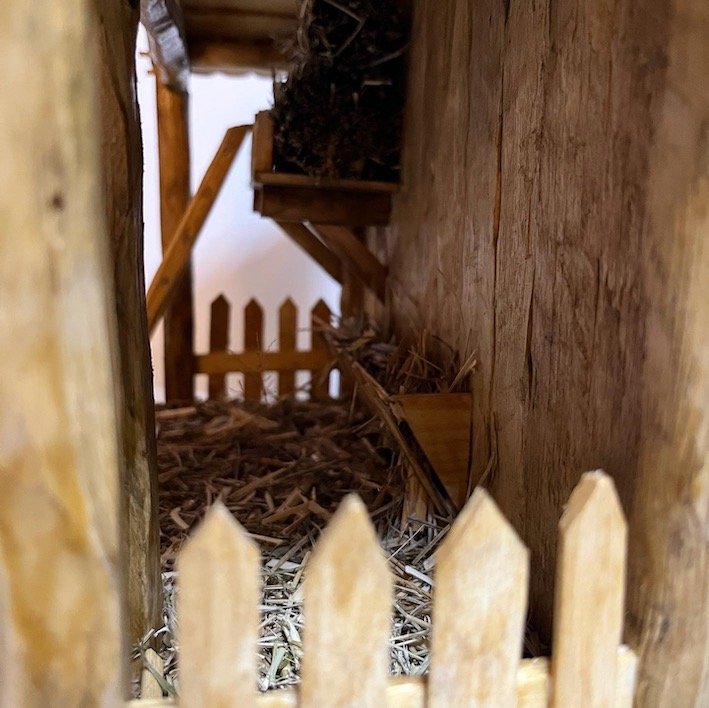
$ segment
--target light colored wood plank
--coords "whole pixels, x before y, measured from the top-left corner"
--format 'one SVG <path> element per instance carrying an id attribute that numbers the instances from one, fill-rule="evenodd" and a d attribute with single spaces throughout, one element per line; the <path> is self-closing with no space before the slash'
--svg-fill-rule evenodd
<path id="1" fill-rule="evenodd" d="M 544 658 L 521 660 L 517 673 L 516 708 L 547 708 L 549 704 L 549 689 L 550 685 L 549 670 L 549 660 Z"/>
<path id="2" fill-rule="evenodd" d="M 197 373 L 214 374 L 237 372 L 248 373 L 260 373 L 272 371 L 276 372 L 293 370 L 300 371 L 320 370 L 332 360 L 326 351 L 298 351 L 285 353 L 269 351 L 265 352 L 246 352 L 238 354 L 217 353 L 195 356 L 195 369 Z"/>
<path id="3" fill-rule="evenodd" d="M 457 519 L 437 554 L 432 625 L 431 662 L 428 705 L 432 708 L 470 705 L 494 708 L 516 705 L 517 672 L 521 657 L 526 615 L 529 558 L 527 550 L 485 490 L 478 487 Z"/>
<path id="4" fill-rule="evenodd" d="M 472 395 L 465 393 L 441 393 L 437 394 L 410 394 L 393 396 L 394 410 L 398 417 L 406 421 L 415 437 L 456 507 L 461 508 L 465 502 L 469 479 L 469 469 L 471 461 L 472 421 Z"/>
<path id="5" fill-rule="evenodd" d="M 288 298 L 281 306 L 279 310 L 279 351 L 282 353 L 290 353 L 296 351 L 297 317 L 298 312 L 296 306 L 292 299 Z M 288 371 L 283 371 L 279 372 L 278 384 L 278 390 L 279 396 L 290 395 L 294 393 L 295 389 L 295 377 L 296 369 Z"/>
<path id="6" fill-rule="evenodd" d="M 263 352 L 263 334 L 264 330 L 263 309 L 256 299 L 251 299 L 244 310 L 244 353 L 254 352 L 261 356 Z M 263 368 L 259 371 L 247 372 L 244 377 L 244 393 L 246 400 L 260 401 L 263 393 Z"/>
<path id="7" fill-rule="evenodd" d="M 616 686 L 614 708 L 632 708 L 635 704 L 637 681 L 637 676 L 638 660 L 636 654 L 626 646 L 622 645 L 618 651 L 618 660 L 616 678 Z"/>
<path id="8" fill-rule="evenodd" d="M 309 186 L 264 184 L 255 190 L 254 209 L 263 215 L 284 222 L 301 222 L 305 221 L 352 226 L 387 225 L 391 214 L 391 194 L 387 192 L 365 192 L 343 189 L 320 187 L 315 189 Z"/>
<path id="9" fill-rule="evenodd" d="M 96 10 L 89 2 L 40 4 L 6 0 L 0 4 L 0 64 L 3 68 L 0 96 L 0 179 L 4 186 L 0 194 L 0 284 L 0 532 L 0 627 L 0 694 L 4 706 L 118 706 L 123 694 L 124 648 L 122 602 L 119 595 L 125 559 L 118 521 L 122 505 L 119 469 L 114 362 L 118 361 L 113 277 L 102 190 L 100 136 L 102 117 L 97 106 L 99 67 L 94 19 Z M 122 26 L 110 26 L 122 36 Z"/>
<path id="10" fill-rule="evenodd" d="M 316 304 L 311 312 L 311 352 L 326 356 L 328 349 L 327 344 L 322 333 L 323 328 L 329 326 L 331 322 L 332 315 L 330 310 L 326 303 L 321 299 Z M 329 383 L 330 367 L 319 367 L 311 369 L 311 397 L 317 399 L 327 399 L 329 396 Z"/>
<path id="11" fill-rule="evenodd" d="M 627 526 L 611 478 L 601 471 L 585 473 L 571 496 L 559 524 L 559 549 L 557 565 L 552 668 L 552 689 L 553 705 L 558 708 L 576 704 L 592 707 L 613 705 L 616 685 L 617 651 L 621 641 L 623 622 Z"/>
<path id="12" fill-rule="evenodd" d="M 210 309 L 210 353 L 227 352 L 229 345 L 229 337 L 231 305 L 224 295 L 220 294 L 212 303 Z M 210 399 L 222 400 L 227 397 L 225 373 L 216 373 L 209 376 L 208 390 Z"/>
<path id="13" fill-rule="evenodd" d="M 227 130 L 225 136 L 204 176 L 200 185 L 181 220 L 170 246 L 152 281 L 147 296 L 148 324 L 151 334 L 168 305 L 175 286 L 188 262 L 193 247 L 217 197 L 227 174 L 245 137 L 250 130 L 251 126 L 238 126 Z"/>
<path id="14" fill-rule="evenodd" d="M 141 678 L 141 699 L 159 699 L 163 697 L 163 690 L 153 672 L 157 673 L 161 678 L 164 674 L 164 663 L 159 655 L 153 649 L 148 648 L 145 653 L 145 661 L 148 666 L 144 666 Z"/>
<path id="15" fill-rule="evenodd" d="M 388 667 L 388 641 L 391 619 L 392 583 L 386 559 L 380 547 L 366 509 L 358 497 L 351 495 L 344 499 L 316 546 L 305 577 L 304 598 L 305 627 L 302 669 L 301 702 L 302 708 L 319 708 L 327 706 L 357 706 L 377 708 L 385 703 Z"/>
<path id="16" fill-rule="evenodd" d="M 163 255 L 167 252 L 189 204 L 191 195 L 190 178 L 190 154 L 188 112 L 189 98 L 186 93 L 167 87 L 156 73 L 156 94 L 158 141 L 161 239 Z M 188 401 L 194 397 L 194 384 L 192 367 L 193 345 L 193 307 L 191 259 L 189 259 L 175 286 L 170 305 L 164 312 L 164 362 L 165 392 L 167 401 Z"/>
<path id="17" fill-rule="evenodd" d="M 279 227 L 299 246 L 309 255 L 335 280 L 340 284 L 343 280 L 343 269 L 340 259 L 326 246 L 303 224 L 282 222 L 276 221 Z"/>
<path id="18" fill-rule="evenodd" d="M 204 521 L 180 552 L 177 563 L 179 583 L 178 609 L 180 658 L 180 705 L 189 708 L 246 708 L 256 705 L 256 646 L 258 619 L 257 607 L 260 600 L 259 551 L 248 535 L 221 503 L 217 503 L 209 511 Z"/>
<path id="19" fill-rule="evenodd" d="M 362 283 L 373 291 L 381 301 L 385 299 L 387 270 L 348 227 L 326 224 L 314 224 L 313 228 L 331 250 L 342 259 L 344 267 L 350 270 Z"/>

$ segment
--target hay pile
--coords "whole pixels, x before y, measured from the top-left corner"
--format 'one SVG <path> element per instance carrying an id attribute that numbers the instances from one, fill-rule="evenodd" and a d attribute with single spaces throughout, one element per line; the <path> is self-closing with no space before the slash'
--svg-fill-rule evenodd
<path id="1" fill-rule="evenodd" d="M 398 0 L 301 0 L 299 29 L 295 41 L 289 49 L 291 68 L 286 80 L 274 83 L 274 164 L 278 172 L 291 172 L 330 178 L 399 181 L 402 120 L 405 95 L 405 52 L 408 40 L 408 20 Z"/>
<path id="2" fill-rule="evenodd" d="M 344 495 L 356 491 L 367 506 L 395 576 L 395 603 L 391 639 L 391 673 L 413 675 L 424 674 L 429 666 L 428 637 L 430 625 L 432 555 L 450 526 L 451 519 L 433 516 L 425 520 L 401 520 L 404 486 L 403 471 L 392 451 L 381 446 L 377 422 L 346 404 L 284 401 L 271 405 L 208 402 L 185 408 L 158 411 L 161 546 L 165 588 L 164 626 L 147 636 L 135 655 L 142 654 L 156 634 L 160 642 L 167 683 L 172 691 L 177 680 L 177 619 L 175 611 L 176 577 L 174 562 L 181 545 L 214 501 L 220 499 L 261 546 L 263 572 L 259 680 L 261 690 L 297 683 L 301 656 L 302 616 L 302 585 L 312 547 Z"/>

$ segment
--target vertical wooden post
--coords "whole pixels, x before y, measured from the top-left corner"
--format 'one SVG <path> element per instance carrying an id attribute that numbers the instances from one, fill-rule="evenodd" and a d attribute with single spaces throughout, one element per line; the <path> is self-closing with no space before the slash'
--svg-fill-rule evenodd
<path id="1" fill-rule="evenodd" d="M 321 299 L 316 304 L 311 313 L 311 351 L 327 351 L 327 345 L 322 332 L 323 326 L 330 324 L 332 316 L 331 311 L 326 303 Z M 329 397 L 329 369 L 321 369 L 311 371 L 311 397 L 314 399 L 325 399 Z"/>
<path id="2" fill-rule="evenodd" d="M 263 351 L 263 309 L 256 299 L 251 299 L 244 310 L 244 351 Z M 263 391 L 263 373 L 248 373 L 244 375 L 244 394 L 246 400 L 260 401 Z"/>
<path id="3" fill-rule="evenodd" d="M 282 305 L 279 311 L 279 351 L 282 353 L 296 351 L 297 313 L 297 308 L 292 299 L 288 298 Z M 292 395 L 295 389 L 295 370 L 279 372 L 278 383 L 278 390 L 279 396 Z"/>
<path id="4" fill-rule="evenodd" d="M 173 89 L 163 84 L 156 71 L 156 86 L 159 154 L 161 231 L 164 254 L 167 250 L 190 200 L 190 162 L 188 104 L 188 94 Z M 172 301 L 164 316 L 164 341 L 165 387 L 167 400 L 188 400 L 193 398 L 193 315 L 191 266 L 189 262 L 176 287 Z"/>
<path id="5" fill-rule="evenodd" d="M 212 302 L 210 310 L 210 353 L 227 351 L 229 344 L 230 312 L 231 307 L 229 302 L 222 293 Z M 210 399 L 220 400 L 227 397 L 226 374 L 209 374 L 208 393 Z"/>
<path id="6" fill-rule="evenodd" d="M 40 706 L 118 705 L 121 699 L 123 657 L 119 525 L 120 490 L 113 362 L 117 362 L 115 312 L 108 242 L 101 202 L 99 143 L 100 121 L 96 119 L 98 65 L 88 2 L 40 4 L 6 0 L 0 4 L 0 64 L 3 68 L 3 89 L 0 93 L 0 181 L 5 187 L 0 193 L 0 401 L 0 627 L 0 704 L 10 706 Z M 31 47 L 32 61 L 23 61 Z"/>

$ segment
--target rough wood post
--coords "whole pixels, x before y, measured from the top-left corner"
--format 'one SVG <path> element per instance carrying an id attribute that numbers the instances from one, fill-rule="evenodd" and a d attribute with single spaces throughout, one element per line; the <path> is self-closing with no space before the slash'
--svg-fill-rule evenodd
<path id="1" fill-rule="evenodd" d="M 188 94 L 165 85 L 156 70 L 156 88 L 160 185 L 160 217 L 163 254 L 167 252 L 190 200 L 190 158 L 188 108 Z M 165 391 L 167 400 L 190 400 L 194 397 L 193 360 L 193 312 L 191 259 L 189 259 L 175 287 L 171 303 L 164 313 L 164 339 Z"/>
<path id="2" fill-rule="evenodd" d="M 231 307 L 229 302 L 222 293 L 212 302 L 210 310 L 210 353 L 221 352 L 227 352 L 229 344 L 230 314 Z M 227 398 L 226 375 L 222 373 L 209 375 L 208 394 L 210 399 L 221 400 Z"/>
<path id="3" fill-rule="evenodd" d="M 0 416 L 0 614 L 0 703 L 9 706 L 79 706 L 118 705 L 122 694 L 122 659 L 126 657 L 121 628 L 121 547 L 119 540 L 120 479 L 112 361 L 117 362 L 114 302 L 108 240 L 101 205 L 100 126 L 96 116 L 98 63 L 89 3 L 28 3 L 21 0 L 6 0 L 0 4 L 0 65 L 4 67 L 0 96 L 0 180 L 5 187 L 0 194 Z"/>
<path id="4" fill-rule="evenodd" d="M 121 462 L 127 507 L 126 542 L 127 553 L 129 640 L 135 642 L 161 621 L 162 592 L 160 578 L 156 456 L 153 404 L 152 376 L 145 310 L 142 216 L 142 157 L 139 118 L 135 89 L 135 39 L 138 17 L 128 3 L 95 3 L 97 24 L 92 34 L 98 37 L 103 168 L 101 172 L 104 204 L 111 252 L 118 330 L 118 360 L 116 364 L 119 380 L 118 422 L 121 430 Z"/>

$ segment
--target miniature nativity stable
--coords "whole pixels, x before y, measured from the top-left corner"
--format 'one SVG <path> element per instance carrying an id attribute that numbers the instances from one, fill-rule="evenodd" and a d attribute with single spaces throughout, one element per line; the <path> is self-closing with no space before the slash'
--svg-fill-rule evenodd
<path id="1" fill-rule="evenodd" d="M 129 699 L 129 646 L 145 659 L 140 705 L 702 705 L 707 702 L 707 525 L 709 521 L 709 8 L 704 0 L 631 0 L 613 6 L 416 0 L 400 9 L 412 13 L 401 172 L 396 178 L 312 176 L 283 171 L 277 114 L 230 130 L 194 196 L 190 192 L 184 77 L 191 71 L 268 71 L 289 68 L 282 39 L 298 35 L 303 10 L 314 3 L 148 0 L 137 2 L 48 4 L 6 0 L 0 9 L 0 705 L 124 705 Z M 280 309 L 282 347 L 262 352 L 257 332 L 265 315 L 251 305 L 244 319 L 254 336 L 237 354 L 229 350 L 224 301 L 216 301 L 211 352 L 193 352 L 189 253 L 237 150 L 252 145 L 254 203 L 343 285 L 342 321 L 366 315 L 376 329 L 342 328 L 322 307 L 315 310 L 309 351 L 298 351 L 292 341 L 293 302 Z M 151 34 L 159 110 L 164 261 L 145 297 L 142 274 L 141 143 L 134 88 L 135 30 L 140 16 Z M 176 684 L 154 656 L 165 588 L 160 578 L 160 517 L 191 538 L 176 548 L 179 675 Z M 256 693 L 258 624 L 278 614 L 283 642 L 269 647 L 270 665 L 284 685 L 283 645 L 300 661 L 300 682 L 281 691 Z M 150 384 L 149 329 L 162 317 L 165 328 L 168 406 L 155 415 Z M 400 546 L 389 545 L 382 523 L 398 498 L 427 541 L 415 551 L 403 524 Z M 210 463 L 214 472 L 202 487 L 212 510 L 190 506 L 191 492 L 179 491 Z M 289 626 L 281 611 L 259 620 L 265 587 L 273 607 L 303 605 L 304 635 L 294 618 Z M 391 679 L 390 625 L 406 627 L 392 642 L 416 671 Z M 247 400 L 236 406 L 223 399 L 223 374 L 239 370 Z M 279 407 L 267 410 L 259 399 L 265 371 L 277 371 Z M 199 371 L 211 377 L 212 408 L 195 406 L 192 377 Z M 278 556 L 262 550 L 290 533 L 309 539 L 307 559 L 293 541 Z M 291 402 L 295 371 L 311 371 L 310 400 Z M 397 390 L 403 377 L 438 382 L 433 390 Z M 189 437 L 190 451 L 168 470 L 166 459 Z M 250 457 L 239 461 L 222 445 L 237 438 Z M 330 477 L 316 466 L 327 458 L 347 459 Z M 341 391 L 325 383 L 331 367 L 341 370 Z M 403 488 L 388 476 L 402 459 Z M 283 480 L 283 465 L 302 477 Z"/>

